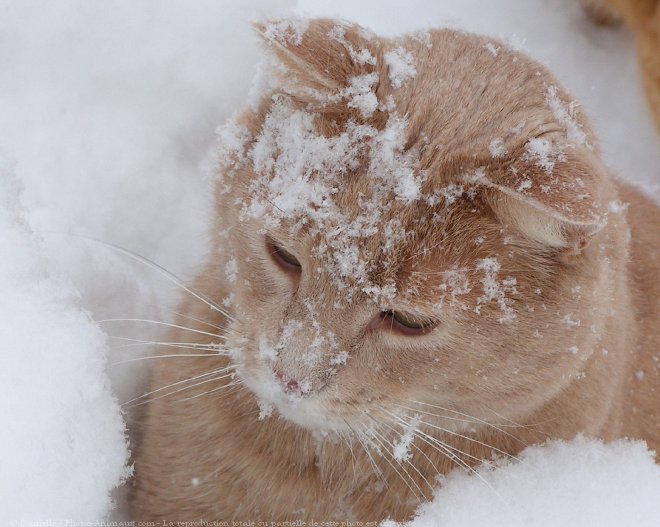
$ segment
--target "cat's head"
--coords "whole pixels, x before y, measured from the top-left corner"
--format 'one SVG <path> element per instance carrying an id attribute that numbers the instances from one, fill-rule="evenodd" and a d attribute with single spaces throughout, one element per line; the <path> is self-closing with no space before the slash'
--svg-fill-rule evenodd
<path id="1" fill-rule="evenodd" d="M 254 391 L 267 414 L 272 406 L 287 419 L 314 430 L 359 430 L 376 421 L 405 419 L 417 413 L 444 407 L 447 428 L 458 429 L 465 423 L 454 412 L 492 421 L 495 415 L 521 419 L 577 378 L 596 338 L 589 331 L 593 299 L 601 286 L 608 183 L 587 123 L 553 77 L 541 66 L 497 41 L 450 30 L 431 31 L 394 39 L 380 38 L 355 25 L 329 20 L 289 20 L 257 26 L 273 56 L 262 76 L 262 90 L 252 107 L 223 130 L 222 176 L 218 186 L 218 266 L 231 292 L 226 302 L 232 314 L 230 343 L 241 379 Z"/>

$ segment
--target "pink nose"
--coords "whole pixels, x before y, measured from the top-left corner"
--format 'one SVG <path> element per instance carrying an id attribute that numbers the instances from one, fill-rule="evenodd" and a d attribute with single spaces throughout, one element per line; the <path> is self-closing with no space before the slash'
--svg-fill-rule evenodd
<path id="1" fill-rule="evenodd" d="M 297 381 L 293 379 L 290 379 L 285 385 L 285 387 L 286 391 L 291 392 L 296 392 L 300 391 L 299 386 Z"/>
<path id="2" fill-rule="evenodd" d="M 283 387 L 284 391 L 288 393 L 300 393 L 300 387 L 298 381 L 287 376 L 280 370 L 275 368 L 273 372 L 275 376 Z"/>

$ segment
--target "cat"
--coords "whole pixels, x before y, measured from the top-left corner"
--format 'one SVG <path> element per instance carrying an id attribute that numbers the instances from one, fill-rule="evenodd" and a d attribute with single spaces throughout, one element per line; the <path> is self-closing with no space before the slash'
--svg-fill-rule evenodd
<path id="1" fill-rule="evenodd" d="M 607 25 L 615 25 L 624 21 L 634 32 L 644 86 L 658 131 L 660 131 L 660 0 L 582 0 L 583 5 L 593 20 L 600 24 Z"/>
<path id="2" fill-rule="evenodd" d="M 609 176 L 589 122 L 546 68 L 498 41 L 445 28 L 387 40 L 353 24 L 327 19 L 290 19 L 256 26 L 271 57 L 249 107 L 222 129 L 215 212 L 208 260 L 188 290 L 166 344 L 151 371 L 140 425 L 130 506 L 135 520 L 307 521 L 409 519 L 420 502 L 431 498 L 437 476 L 457 468 L 470 469 L 495 455 L 513 457 L 527 445 L 583 433 L 609 440 L 622 437 L 645 439 L 652 450 L 660 447 L 660 395 L 657 391 L 660 341 L 660 210 L 646 196 Z"/>

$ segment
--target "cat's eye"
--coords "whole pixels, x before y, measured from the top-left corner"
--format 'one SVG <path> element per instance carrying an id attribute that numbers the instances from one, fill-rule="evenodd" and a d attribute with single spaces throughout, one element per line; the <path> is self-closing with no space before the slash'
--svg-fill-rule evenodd
<path id="1" fill-rule="evenodd" d="M 269 251 L 277 263 L 284 268 L 292 270 L 300 270 L 301 264 L 299 260 L 295 256 L 272 239 L 268 239 L 267 244 L 269 248 Z"/>
<path id="2" fill-rule="evenodd" d="M 426 333 L 435 327 L 435 322 L 430 318 L 423 316 L 395 310 L 390 310 L 388 311 L 384 311 L 381 315 L 385 321 L 389 321 L 392 329 L 395 329 L 406 334 L 414 335 Z"/>

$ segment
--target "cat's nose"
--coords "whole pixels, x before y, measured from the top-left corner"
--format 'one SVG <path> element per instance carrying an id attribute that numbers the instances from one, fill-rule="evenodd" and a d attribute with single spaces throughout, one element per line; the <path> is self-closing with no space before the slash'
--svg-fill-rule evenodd
<path id="1" fill-rule="evenodd" d="M 297 381 L 293 379 L 291 379 L 286 382 L 285 387 L 286 391 L 291 392 L 298 392 L 300 391 L 299 386 Z"/>
<path id="2" fill-rule="evenodd" d="M 297 380 L 290 378 L 280 369 L 275 367 L 273 370 L 274 375 L 279 382 L 282 386 L 285 392 L 289 394 L 300 394 L 301 392 L 300 386 Z"/>

